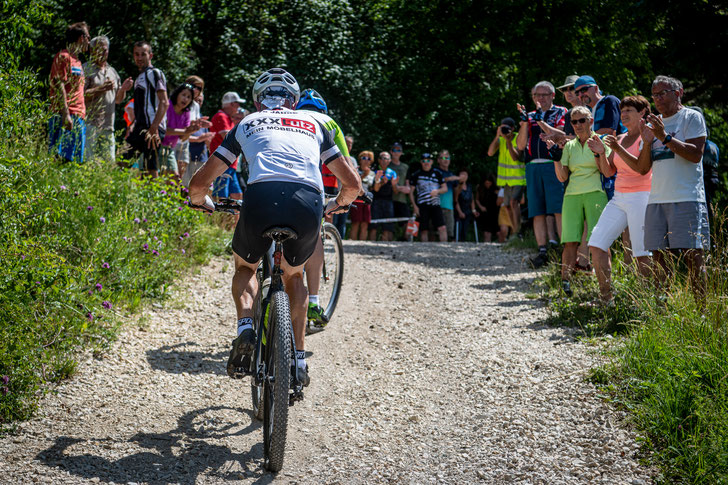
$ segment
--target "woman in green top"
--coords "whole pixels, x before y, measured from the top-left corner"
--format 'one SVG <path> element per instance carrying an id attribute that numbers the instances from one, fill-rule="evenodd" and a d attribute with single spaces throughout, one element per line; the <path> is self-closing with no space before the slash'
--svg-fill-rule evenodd
<path id="1" fill-rule="evenodd" d="M 577 250 L 582 238 L 585 216 L 588 230 L 587 240 L 607 203 L 607 197 L 602 188 L 600 172 L 606 175 L 610 172 L 608 159 L 612 156 L 611 151 L 592 129 L 592 114 L 589 108 L 579 105 L 571 111 L 571 122 L 577 137 L 567 142 L 564 146 L 561 161 L 556 161 L 554 166 L 557 177 L 561 182 L 569 182 L 564 194 L 562 210 L 562 228 L 561 241 L 564 246 L 562 257 L 562 287 L 567 296 L 571 296 L 570 279 L 576 262 Z"/>

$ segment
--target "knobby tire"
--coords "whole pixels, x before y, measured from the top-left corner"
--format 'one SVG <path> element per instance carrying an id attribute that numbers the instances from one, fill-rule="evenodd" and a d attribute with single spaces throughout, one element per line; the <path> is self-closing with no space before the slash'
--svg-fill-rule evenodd
<path id="1" fill-rule="evenodd" d="M 266 358 L 268 374 L 274 378 L 272 383 L 268 378 L 264 385 L 264 446 L 265 466 L 267 470 L 274 472 L 280 471 L 283 465 L 286 439 L 289 401 L 289 393 L 291 378 L 291 333 L 292 329 L 289 302 L 287 295 L 282 291 L 277 291 L 272 296 L 270 303 L 270 312 L 268 334 L 266 346 Z"/>
<path id="2" fill-rule="evenodd" d="M 322 274 L 321 288 L 319 292 L 320 296 L 321 305 L 327 318 L 331 319 L 335 310 L 341 291 L 343 281 L 344 263 L 344 255 L 343 244 L 339 232 L 333 224 L 325 222 L 322 228 L 322 233 L 324 249 L 324 270 Z M 327 274 L 331 278 L 326 281 Z"/>

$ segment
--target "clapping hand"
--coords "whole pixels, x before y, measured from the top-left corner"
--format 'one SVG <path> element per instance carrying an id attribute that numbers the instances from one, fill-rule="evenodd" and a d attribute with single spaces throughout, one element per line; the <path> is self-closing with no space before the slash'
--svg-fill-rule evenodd
<path id="1" fill-rule="evenodd" d="M 653 134 L 656 139 L 660 140 L 664 140 L 666 136 L 664 124 L 663 120 L 659 117 L 652 114 L 647 115 L 647 120 L 652 126 L 647 125 L 650 130 Z"/>
<path id="2" fill-rule="evenodd" d="M 649 145 L 654 141 L 655 137 L 652 127 L 649 126 L 643 118 L 640 122 L 640 127 L 641 137 L 644 143 Z"/>
<path id="3" fill-rule="evenodd" d="M 520 122 L 523 123 L 527 123 L 528 121 L 528 114 L 526 110 L 524 105 L 522 105 L 519 103 L 517 103 L 517 109 L 520 114 Z"/>
<path id="4" fill-rule="evenodd" d="M 598 135 L 594 134 L 592 137 L 587 140 L 587 145 L 592 151 L 595 155 L 599 155 L 604 154 L 606 150 L 604 145 Z"/>
<path id="5" fill-rule="evenodd" d="M 613 135 L 606 135 L 604 139 L 603 140 L 606 145 L 612 150 L 616 150 L 620 148 L 620 145 L 618 139 Z"/>

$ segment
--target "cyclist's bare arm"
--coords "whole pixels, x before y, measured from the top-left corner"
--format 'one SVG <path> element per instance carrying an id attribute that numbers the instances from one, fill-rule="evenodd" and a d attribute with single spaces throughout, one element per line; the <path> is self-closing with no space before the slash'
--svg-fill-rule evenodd
<path id="1" fill-rule="evenodd" d="M 361 180 L 357 172 L 343 156 L 339 156 L 338 158 L 332 161 L 327 165 L 333 174 L 338 178 L 342 185 L 341 189 L 337 197 L 336 202 L 340 207 L 349 206 L 359 196 L 361 189 Z"/>
<path id="2" fill-rule="evenodd" d="M 213 153 L 208 159 L 201 169 L 196 172 L 190 182 L 189 191 L 190 202 L 195 205 L 204 205 L 206 196 L 211 183 L 228 169 L 228 165 Z"/>

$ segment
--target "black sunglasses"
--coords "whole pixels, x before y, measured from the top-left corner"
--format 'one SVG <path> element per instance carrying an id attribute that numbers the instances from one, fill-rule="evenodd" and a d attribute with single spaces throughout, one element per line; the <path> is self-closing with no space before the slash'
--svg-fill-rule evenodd
<path id="1" fill-rule="evenodd" d="M 574 91 L 574 87 L 573 86 L 569 86 L 564 88 L 561 90 L 562 93 Z"/>
<path id="2" fill-rule="evenodd" d="M 575 92 L 579 95 L 589 90 L 592 86 L 585 86 L 576 90 Z"/>
<path id="3" fill-rule="evenodd" d="M 366 156 L 362 156 L 361 155 L 360 160 L 371 160 L 371 157 Z"/>
<path id="4" fill-rule="evenodd" d="M 583 124 L 587 122 L 588 118 L 582 118 L 580 119 L 572 119 L 571 121 L 572 125 Z"/>

